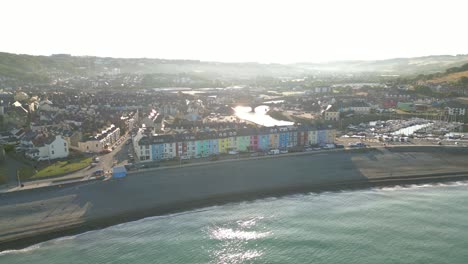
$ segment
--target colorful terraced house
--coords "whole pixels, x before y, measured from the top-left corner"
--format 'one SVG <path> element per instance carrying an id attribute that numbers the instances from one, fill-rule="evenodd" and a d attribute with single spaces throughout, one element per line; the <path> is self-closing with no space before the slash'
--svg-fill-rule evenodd
<path id="1" fill-rule="evenodd" d="M 266 127 L 255 129 L 249 128 L 224 130 L 222 131 L 207 131 L 190 134 L 156 135 L 145 135 L 141 134 L 134 139 L 135 151 L 140 161 L 162 160 L 176 158 L 198 158 L 227 153 L 232 150 L 241 152 L 252 151 L 267 151 L 271 149 L 280 149 L 287 150 L 298 146 L 319 145 L 333 143 L 335 139 L 335 130 L 327 128 L 317 128 L 310 126 L 283 126 L 281 127 Z"/>

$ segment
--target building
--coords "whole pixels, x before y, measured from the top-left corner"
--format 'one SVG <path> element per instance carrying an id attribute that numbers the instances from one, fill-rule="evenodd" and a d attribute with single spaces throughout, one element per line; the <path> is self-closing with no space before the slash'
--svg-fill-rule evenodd
<path id="1" fill-rule="evenodd" d="M 25 154 L 27 157 L 38 160 L 50 160 L 67 157 L 69 154 L 69 145 L 67 141 L 60 135 L 50 136 L 39 142 L 34 142 L 34 147 L 28 150 Z"/>
<path id="2" fill-rule="evenodd" d="M 360 101 L 354 101 L 346 103 L 345 103 L 340 106 L 340 112 L 346 112 L 351 111 L 357 114 L 369 114 L 371 109 L 370 105 L 368 103 Z"/>
<path id="3" fill-rule="evenodd" d="M 120 129 L 113 124 L 99 132 L 97 135 L 88 137 L 83 137 L 80 132 L 75 133 L 70 139 L 72 148 L 76 149 L 82 152 L 86 152 L 99 153 L 103 151 L 113 145 L 120 137 Z"/>
<path id="4" fill-rule="evenodd" d="M 326 111 L 324 114 L 324 119 L 328 121 L 339 121 L 340 117 L 340 112 L 330 111 Z"/>
<path id="5" fill-rule="evenodd" d="M 397 108 L 400 110 L 408 112 L 412 112 L 416 110 L 415 109 L 414 103 L 410 102 L 411 103 L 402 102 L 398 102 L 397 104 Z"/>
<path id="6" fill-rule="evenodd" d="M 319 129 L 309 126 L 283 126 L 281 127 L 266 127 L 254 129 L 253 128 L 231 129 L 220 131 L 202 131 L 195 133 L 188 133 L 157 135 L 150 133 L 145 134 L 140 131 L 134 138 L 134 143 L 135 151 L 140 161 L 163 160 L 177 158 L 182 159 L 204 157 L 236 151 L 244 152 L 249 151 L 267 151 L 271 149 L 283 149 L 285 150 L 299 146 L 317 145 L 321 145 L 334 142 L 335 138 L 335 129 Z"/>
<path id="7" fill-rule="evenodd" d="M 159 113 L 156 110 L 152 109 L 150 113 L 145 117 L 141 120 L 141 124 L 145 126 L 145 127 L 152 128 L 155 130 L 159 130 L 163 128 L 163 124 L 164 116 Z"/>
<path id="8" fill-rule="evenodd" d="M 448 115 L 453 116 L 463 116 L 465 115 L 467 106 L 464 104 L 460 103 L 456 101 L 452 101 L 447 103 L 445 109 Z"/>

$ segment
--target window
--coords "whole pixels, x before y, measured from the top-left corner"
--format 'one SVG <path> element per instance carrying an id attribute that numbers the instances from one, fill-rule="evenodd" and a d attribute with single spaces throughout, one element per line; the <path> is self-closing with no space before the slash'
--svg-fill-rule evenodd
<path id="1" fill-rule="evenodd" d="M 65 141 L 64 144 L 65 148 L 67 145 L 67 143 Z"/>
<path id="2" fill-rule="evenodd" d="M 54 151 L 51 151 L 51 154 L 54 155 Z"/>

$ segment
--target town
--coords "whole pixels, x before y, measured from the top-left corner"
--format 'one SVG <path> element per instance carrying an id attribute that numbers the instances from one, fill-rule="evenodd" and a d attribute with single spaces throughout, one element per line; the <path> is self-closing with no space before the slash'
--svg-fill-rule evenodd
<path id="1" fill-rule="evenodd" d="M 401 80 L 385 77 L 373 82 L 360 82 L 363 76 L 345 81 L 338 76 L 334 84 L 330 76 L 317 83 L 317 77 L 271 77 L 274 81 L 252 83 L 245 80 L 235 84 L 233 79 L 218 79 L 214 82 L 197 83 L 190 75 L 172 79 L 166 75 L 165 84 L 169 87 L 141 88 L 143 76 L 123 74 L 119 68 L 113 68 L 98 77 L 62 76 L 51 81 L 49 85 L 13 82 L 9 79 L 0 79 L 0 131 L 1 154 L 0 181 L 10 186 L 52 178 L 69 179 L 88 179 L 113 175 L 113 171 L 128 171 L 163 166 L 180 166 L 184 164 L 285 154 L 382 144 L 463 144 L 468 103 L 464 96 L 466 90 L 465 79 L 456 84 Z"/>

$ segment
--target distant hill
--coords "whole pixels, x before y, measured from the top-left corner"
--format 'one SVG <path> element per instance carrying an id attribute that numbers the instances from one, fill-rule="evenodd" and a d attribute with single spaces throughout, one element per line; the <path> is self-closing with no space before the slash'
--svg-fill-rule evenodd
<path id="1" fill-rule="evenodd" d="M 107 74 L 188 74 L 211 79 L 221 78 L 246 79 L 262 76 L 276 77 L 289 76 L 322 75 L 341 73 L 364 73 L 407 75 L 428 74 L 439 72 L 443 72 L 448 68 L 458 67 L 468 62 L 468 55 L 446 56 L 432 56 L 413 58 L 403 58 L 374 61 L 343 61 L 324 63 L 269 64 L 253 63 L 233 63 L 207 62 L 192 60 L 174 60 L 139 58 L 132 59 L 84 56 L 72 56 L 65 54 L 46 56 L 21 55 L 8 53 L 0 53 L 0 81 L 7 79 L 35 82 L 46 82 L 53 79 L 81 76 L 93 76 Z"/>
<path id="2" fill-rule="evenodd" d="M 290 65 L 249 63 L 232 63 L 204 62 L 192 60 L 172 60 L 139 58 L 133 59 L 119 58 L 77 56 L 72 56 L 64 54 L 45 56 L 20 55 L 8 53 L 0 53 L 0 77 L 19 78 L 37 78 L 77 76 L 89 76 L 105 74 L 112 74 L 114 70 L 123 74 L 177 74 L 181 73 L 198 75 L 206 77 L 217 78 L 225 77 L 230 78 L 250 78 L 256 76 L 280 76 L 299 75 L 304 73 L 304 70 Z"/>
<path id="3" fill-rule="evenodd" d="M 384 74 L 412 75 L 419 74 L 429 74 L 438 72 L 442 72 L 451 67 L 456 67 L 468 62 L 468 55 L 459 55 L 455 56 L 445 55 L 439 55 L 437 56 L 430 56 L 410 58 L 400 58 L 372 61 L 341 61 L 325 63 L 299 63 L 294 65 L 296 66 L 308 70 L 327 72 L 347 72 L 351 73 L 366 72 L 376 72 Z"/>
<path id="4" fill-rule="evenodd" d="M 432 83 L 455 83 L 459 81 L 462 77 L 468 78 L 468 71 L 462 71 L 464 72 L 451 73 L 440 77 L 436 77 L 427 81 L 427 82 Z"/>
<path id="5" fill-rule="evenodd" d="M 448 68 L 445 72 L 441 72 L 427 75 L 418 76 L 418 81 L 422 83 L 424 82 L 427 83 L 436 84 L 447 83 L 454 84 L 465 85 L 468 79 L 468 62 L 460 66 Z"/>

